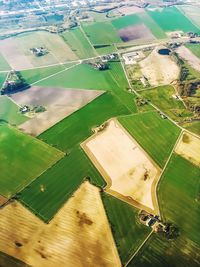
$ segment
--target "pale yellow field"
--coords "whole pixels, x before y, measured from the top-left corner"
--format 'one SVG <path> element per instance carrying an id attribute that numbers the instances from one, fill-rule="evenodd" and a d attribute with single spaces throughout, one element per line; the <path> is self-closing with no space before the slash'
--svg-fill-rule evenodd
<path id="1" fill-rule="evenodd" d="M 184 132 L 175 150 L 175 152 L 193 163 L 198 166 L 200 167 L 200 139 L 193 135 L 189 133 L 186 133 Z"/>
<path id="2" fill-rule="evenodd" d="M 91 137 L 81 145 L 91 160 L 98 169 L 107 182 L 107 186 L 106 191 L 136 206 L 147 210 L 151 212 L 157 210 L 157 205 L 155 188 L 161 171 L 159 169 L 137 143 L 125 130 L 119 123 L 118 121 L 113 119 L 109 121 L 107 128 Z"/>
<path id="3" fill-rule="evenodd" d="M 21 260 L 34 267 L 114 267 L 121 267 L 120 261 L 110 228 L 104 209 L 100 195 L 99 190 L 88 182 L 84 182 L 81 186 L 64 206 L 50 223 L 46 224 L 41 221 L 24 207 L 16 201 L 3 208 L 0 212 L 0 251 L 4 252 Z"/>
<path id="4" fill-rule="evenodd" d="M 166 85 L 171 83 L 177 79 L 180 71 L 179 68 L 175 62 L 174 62 L 170 56 L 158 54 L 158 50 L 165 47 L 156 47 L 148 57 L 141 61 L 140 62 L 141 70 L 143 74 L 148 80 L 151 86 Z"/>

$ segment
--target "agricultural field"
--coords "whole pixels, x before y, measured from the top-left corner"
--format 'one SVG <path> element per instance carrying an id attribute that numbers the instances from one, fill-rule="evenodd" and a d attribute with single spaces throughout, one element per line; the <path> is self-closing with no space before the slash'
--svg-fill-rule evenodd
<path id="1" fill-rule="evenodd" d="M 147 12 L 151 17 L 159 26 L 162 30 L 166 32 L 170 32 L 180 30 L 186 33 L 192 31 L 190 32 L 200 33 L 200 28 L 196 26 L 191 21 L 191 20 L 186 17 L 183 13 L 179 11 L 179 9 L 174 6 L 172 7 L 168 7 L 161 9 L 153 9 L 149 8 Z"/>
<path id="2" fill-rule="evenodd" d="M 117 51 L 114 45 L 110 44 L 112 45 L 108 44 L 110 45 L 94 45 L 94 47 L 95 49 L 99 56 L 100 55 L 104 55 L 112 53 L 115 53 Z"/>
<path id="3" fill-rule="evenodd" d="M 200 15 L 199 17 L 200 11 L 200 7 L 189 5 L 182 5 L 178 6 L 179 11 L 181 12 L 192 21 L 193 21 L 193 22 L 196 26 L 200 27 Z"/>
<path id="4" fill-rule="evenodd" d="M 13 267 L 30 267 L 30 266 L 17 259 L 6 254 L 2 252 L 0 252 L 0 266 Z"/>
<path id="5" fill-rule="evenodd" d="M 199 135 L 200 137 L 200 121 L 192 121 L 194 122 L 190 122 L 181 124 L 181 126 L 194 133 Z"/>
<path id="6" fill-rule="evenodd" d="M 18 125 L 22 123 L 23 123 L 29 119 L 29 118 L 23 115 L 19 112 L 19 106 L 16 105 L 9 97 L 5 96 L 0 96 L 0 121 L 2 121 L 8 123 L 12 125 Z"/>
<path id="7" fill-rule="evenodd" d="M 166 86 L 160 86 L 155 88 L 149 89 L 144 90 L 140 92 L 143 97 L 149 100 L 156 106 L 171 118 L 176 121 L 180 121 L 188 117 L 194 116 L 193 115 L 193 113 L 186 109 L 183 103 L 180 99 L 176 99 L 176 94 L 175 90 L 172 85 L 168 85 Z"/>
<path id="8" fill-rule="evenodd" d="M 10 67 L 8 63 L 2 54 L 0 52 L 0 71 L 6 71 L 10 70 Z"/>
<path id="9" fill-rule="evenodd" d="M 104 128 L 99 131 L 84 142 L 81 145 L 85 152 L 107 182 L 107 185 L 105 191 L 114 196 L 125 201 L 130 204 L 139 208 L 147 210 L 152 213 L 156 213 L 157 215 L 158 209 L 155 190 L 155 186 L 158 181 L 160 174 L 160 170 L 148 156 L 140 147 L 137 143 L 125 130 L 118 122 L 119 121 L 113 119 L 105 123 Z"/>
<path id="10" fill-rule="evenodd" d="M 191 50 L 193 54 L 197 56 L 199 59 L 200 57 L 200 44 L 189 44 L 189 43 L 185 45 L 187 48 Z"/>
<path id="11" fill-rule="evenodd" d="M 48 87 L 42 87 L 32 86 L 30 89 L 22 91 L 12 95 L 11 97 L 13 101 L 21 106 L 27 105 L 32 108 L 37 107 L 41 107 L 46 110 L 39 112 L 34 112 L 30 120 L 25 122 L 19 126 L 20 130 L 29 134 L 33 136 L 37 136 L 68 116 L 82 107 L 86 105 L 99 96 L 103 93 L 103 91 L 89 90 L 76 90 L 60 88 Z"/>
<path id="12" fill-rule="evenodd" d="M 1 214 L 0 221 L 0 225 L 1 229 L 0 238 L 3 242 L 0 243 L 0 250 L 9 254 L 33 266 L 53 267 L 56 266 L 65 266 L 67 261 L 68 266 L 97 266 L 114 267 L 112 266 L 120 267 L 121 264 L 108 221 L 103 205 L 100 194 L 99 189 L 85 181 L 77 190 L 72 198 L 65 204 L 52 221 L 48 224 L 44 223 L 31 213 L 24 207 L 20 203 L 16 202 L 11 203 L 4 208 Z M 12 219 L 8 221 L 10 214 L 12 214 Z M 18 230 L 13 232 L 13 228 Z"/>
<path id="13" fill-rule="evenodd" d="M 49 65 L 78 59 L 74 52 L 69 48 L 59 35 L 53 34 L 46 32 L 38 31 L 38 32 L 22 34 L 15 37 L 3 40 L 0 41 L 0 46 L 1 52 L 4 57 L 12 68 L 18 70 L 22 70 L 30 68 Z M 33 54 L 30 49 L 36 47 L 43 47 L 47 49 L 48 53 L 42 56 L 38 57 Z"/>
<path id="14" fill-rule="evenodd" d="M 200 56 L 200 51 L 197 50 L 199 49 L 195 49 L 195 50 L 190 47 L 192 46 L 187 47 L 183 46 L 181 46 L 177 48 L 176 51 L 180 57 L 184 60 L 195 70 L 199 72 L 200 66 L 200 57 L 197 56 Z"/>
<path id="15" fill-rule="evenodd" d="M 3 123 L 0 127 L 0 155 L 1 167 L 0 190 L 0 194 L 4 197 L 9 198 L 17 193 L 18 191 L 22 189 L 54 164 L 63 157 L 63 153 L 55 148 L 50 147 L 46 144 L 40 141 L 29 136 L 25 135 L 19 131 Z"/>
<path id="16" fill-rule="evenodd" d="M 61 36 L 66 43 L 71 49 L 80 59 L 89 58 L 96 56 L 95 50 L 94 49 L 88 41 L 84 35 L 80 28 L 76 28 L 69 31 L 64 32 Z"/>
<path id="17" fill-rule="evenodd" d="M 118 249 L 122 264 L 124 264 L 128 261 L 130 257 L 137 249 L 142 242 L 147 236 L 150 232 L 150 229 L 139 223 L 138 216 L 138 210 L 132 207 L 126 203 L 114 197 L 109 195 L 110 194 L 102 193 L 102 198 L 107 216 L 109 221 L 112 228 L 113 235 Z"/>
<path id="18" fill-rule="evenodd" d="M 7 77 L 8 73 L 4 72 L 0 73 L 0 90 L 3 85 Z"/>
<path id="19" fill-rule="evenodd" d="M 180 129 L 167 119 L 162 119 L 158 113 L 154 111 L 143 113 L 118 118 L 119 121 L 124 127 L 135 139 L 141 146 L 152 158 L 160 167 L 164 166 L 170 154 L 171 150 L 172 150 L 181 131 Z"/>
<path id="20" fill-rule="evenodd" d="M 111 23 L 112 22 L 97 22 L 95 23 L 82 23 L 83 30 L 84 30 L 87 36 L 90 40 L 93 45 L 107 44 L 120 43 L 121 41 L 120 37 L 118 35 L 117 31 Z"/>

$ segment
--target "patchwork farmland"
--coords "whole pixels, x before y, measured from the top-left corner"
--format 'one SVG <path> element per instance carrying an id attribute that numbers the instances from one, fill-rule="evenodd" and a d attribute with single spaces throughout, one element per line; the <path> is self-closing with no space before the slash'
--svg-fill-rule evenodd
<path id="1" fill-rule="evenodd" d="M 199 52 L 199 17 L 193 3 L 189 6 L 170 3 L 170 7 L 160 1 L 148 6 L 138 1 L 137 6 L 131 6 L 125 1 L 121 4 L 115 2 L 99 4 L 93 3 L 88 10 L 82 7 L 83 3 L 74 1 L 70 13 L 66 13 L 66 6 L 54 6 L 52 16 L 49 6 L 51 1 L 43 1 L 36 4 L 42 12 L 29 11 L 30 2 L 26 7 L 28 14 L 32 14 L 27 28 L 23 28 L 27 14 L 18 17 L 12 30 L 8 28 L 12 20 L 8 20 L 7 28 L 0 32 L 0 229 L 0 266 L 65 267 L 144 267 L 149 266 L 168 267 L 196 267 L 200 265 L 199 212 L 200 194 L 199 190 L 200 168 L 199 91 L 200 85 Z M 42 27 L 32 28 L 37 16 L 41 16 Z"/>

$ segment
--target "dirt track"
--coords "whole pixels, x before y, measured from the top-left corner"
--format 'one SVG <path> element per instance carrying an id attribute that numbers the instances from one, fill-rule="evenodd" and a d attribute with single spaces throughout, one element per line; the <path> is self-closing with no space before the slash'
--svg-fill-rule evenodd
<path id="1" fill-rule="evenodd" d="M 14 202 L 0 210 L 0 250 L 25 262 L 35 267 L 100 267 L 120 267 L 121 265 L 115 244 L 112 236 L 111 231 L 105 212 L 98 188 L 93 186 L 86 181 L 74 194 L 71 198 L 58 213 L 54 219 L 49 224 L 45 224 L 41 221 L 18 202 Z"/>
<path id="2" fill-rule="evenodd" d="M 82 144 L 82 146 L 86 153 L 103 176 L 108 184 L 106 189 L 109 193 L 130 203 L 131 204 L 141 208 L 141 206 L 149 211 L 157 211 L 155 191 L 154 188 L 156 182 L 159 178 L 160 172 L 159 168 L 157 167 L 135 141 L 116 120 L 111 120 L 106 128 L 102 131 L 91 137 Z"/>

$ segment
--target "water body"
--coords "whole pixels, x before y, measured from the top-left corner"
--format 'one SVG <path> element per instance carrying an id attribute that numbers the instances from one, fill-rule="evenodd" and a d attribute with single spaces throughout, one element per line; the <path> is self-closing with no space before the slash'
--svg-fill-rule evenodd
<path id="1" fill-rule="evenodd" d="M 165 48 L 163 49 L 159 49 L 158 52 L 160 55 L 170 55 L 171 51 L 170 49 Z"/>

